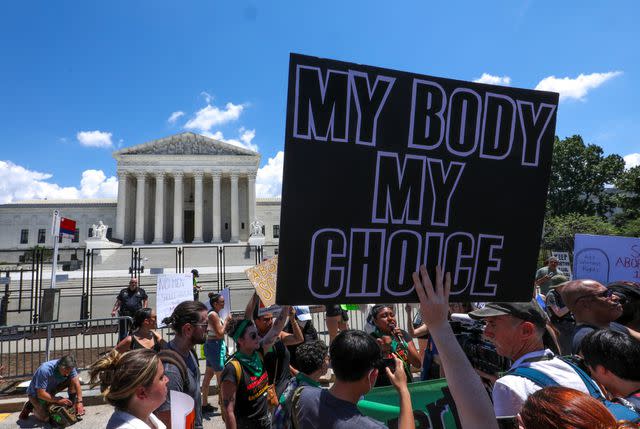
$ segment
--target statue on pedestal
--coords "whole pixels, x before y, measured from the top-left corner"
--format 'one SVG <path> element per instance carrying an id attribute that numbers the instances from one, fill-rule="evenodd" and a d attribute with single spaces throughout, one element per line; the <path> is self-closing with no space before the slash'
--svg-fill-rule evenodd
<path id="1" fill-rule="evenodd" d="M 98 225 L 93 224 L 92 226 L 93 234 L 93 238 L 97 240 L 100 240 L 107 241 L 106 233 L 107 233 L 108 226 L 104 224 L 102 220 L 100 220 L 98 224 Z"/>
<path id="2" fill-rule="evenodd" d="M 263 222 L 260 221 L 256 219 L 254 219 L 254 220 L 250 225 L 250 236 L 253 237 L 263 237 L 264 235 L 262 231 L 263 231 L 263 226 L 264 226 Z"/>

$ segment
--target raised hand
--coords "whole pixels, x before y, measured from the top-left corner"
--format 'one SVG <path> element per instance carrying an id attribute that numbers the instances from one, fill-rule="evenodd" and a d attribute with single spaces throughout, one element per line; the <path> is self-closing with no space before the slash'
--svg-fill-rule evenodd
<path id="1" fill-rule="evenodd" d="M 414 285 L 420 301 L 420 307 L 423 323 L 430 327 L 435 327 L 449 322 L 447 320 L 449 308 L 448 304 L 451 282 L 450 274 L 448 273 L 444 276 L 440 266 L 436 266 L 436 284 L 434 289 L 433 284 L 424 265 L 420 265 L 420 272 L 413 273 L 413 277 Z"/>

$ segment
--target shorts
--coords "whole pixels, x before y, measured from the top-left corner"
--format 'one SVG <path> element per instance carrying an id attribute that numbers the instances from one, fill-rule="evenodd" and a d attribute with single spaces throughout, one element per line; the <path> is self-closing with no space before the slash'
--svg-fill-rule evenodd
<path id="1" fill-rule="evenodd" d="M 204 352 L 206 360 L 206 366 L 213 369 L 215 372 L 219 372 L 223 370 L 226 356 L 226 345 L 224 340 L 207 340 L 204 345 Z"/>
<path id="2" fill-rule="evenodd" d="M 346 322 L 347 321 L 349 320 L 348 313 L 347 311 L 342 309 L 340 305 L 326 305 L 325 307 L 326 313 L 326 317 L 329 317 L 342 316 L 342 320 Z"/>

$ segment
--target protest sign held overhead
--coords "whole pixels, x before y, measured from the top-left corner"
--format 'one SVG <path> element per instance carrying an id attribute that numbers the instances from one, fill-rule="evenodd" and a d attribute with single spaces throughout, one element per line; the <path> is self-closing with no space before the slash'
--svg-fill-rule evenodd
<path id="1" fill-rule="evenodd" d="M 269 307 L 275 304 L 276 298 L 276 286 L 277 276 L 278 256 L 274 256 L 273 258 L 268 259 L 257 265 L 245 270 L 247 277 L 250 281 L 264 306 Z"/>
<path id="2" fill-rule="evenodd" d="M 431 268 L 440 263 L 452 275 L 452 301 L 525 301 L 531 299 L 550 171 L 558 98 L 559 94 L 451 80 L 293 54 L 290 59 L 277 292 L 277 304 L 397 302 L 417 301 L 411 275 L 422 263 Z"/>

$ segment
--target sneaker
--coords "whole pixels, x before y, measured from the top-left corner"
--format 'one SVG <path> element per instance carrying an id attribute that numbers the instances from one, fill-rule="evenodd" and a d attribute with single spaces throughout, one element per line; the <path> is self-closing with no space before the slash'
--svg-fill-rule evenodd
<path id="1" fill-rule="evenodd" d="M 217 408 L 211 405 L 212 404 L 207 404 L 203 406 L 202 407 L 202 412 L 205 413 L 211 413 L 215 412 Z"/>
<path id="2" fill-rule="evenodd" d="M 27 420 L 33 408 L 32 403 L 31 405 L 30 401 L 26 401 L 23 406 L 18 418 L 20 420 Z"/>

